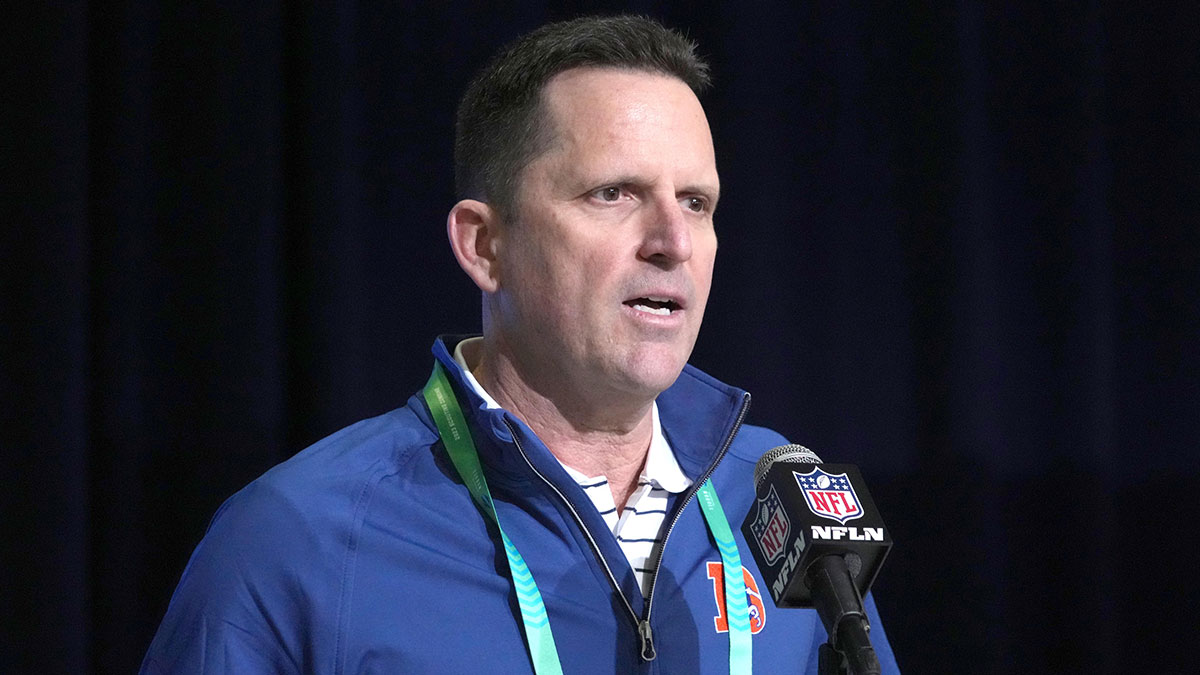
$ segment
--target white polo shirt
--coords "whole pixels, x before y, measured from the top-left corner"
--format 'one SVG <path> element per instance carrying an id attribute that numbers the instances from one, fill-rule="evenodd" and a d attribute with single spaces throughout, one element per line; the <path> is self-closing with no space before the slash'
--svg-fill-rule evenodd
<path id="1" fill-rule="evenodd" d="M 652 435 L 645 463 L 638 480 L 638 486 L 629 497 L 623 511 L 618 514 L 606 477 L 602 475 L 588 476 L 564 464 L 564 469 L 583 489 L 614 535 L 638 577 L 643 593 L 647 591 L 657 565 L 669 494 L 683 493 L 693 482 L 682 471 L 662 431 L 656 402 L 652 404 Z M 489 408 L 500 408 L 499 404 L 486 392 L 473 375 L 463 355 L 463 345 L 483 339 L 476 337 L 460 342 L 455 349 L 454 358 L 464 369 L 468 382 L 484 400 Z"/>

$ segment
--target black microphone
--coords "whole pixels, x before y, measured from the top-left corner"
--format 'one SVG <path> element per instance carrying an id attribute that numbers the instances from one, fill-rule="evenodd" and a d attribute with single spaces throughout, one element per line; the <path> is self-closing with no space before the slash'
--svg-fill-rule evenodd
<path id="1" fill-rule="evenodd" d="M 862 601 L 893 543 L 856 466 L 847 464 L 825 464 L 811 451 L 799 445 L 784 445 L 766 452 L 754 468 L 757 499 L 743 523 L 743 532 L 777 608 L 815 608 L 829 634 L 829 643 L 821 648 L 821 672 L 838 673 L 847 667 L 852 675 L 873 675 L 882 671 L 868 636 L 870 627 Z"/>

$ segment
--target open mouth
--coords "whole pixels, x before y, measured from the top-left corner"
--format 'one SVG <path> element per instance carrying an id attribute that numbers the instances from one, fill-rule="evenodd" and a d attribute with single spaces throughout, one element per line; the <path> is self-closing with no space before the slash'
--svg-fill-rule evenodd
<path id="1" fill-rule="evenodd" d="M 624 303 L 636 310 L 662 316 L 668 316 L 673 312 L 677 311 L 681 308 L 678 303 L 668 298 L 646 297 L 641 297 L 629 300 Z"/>

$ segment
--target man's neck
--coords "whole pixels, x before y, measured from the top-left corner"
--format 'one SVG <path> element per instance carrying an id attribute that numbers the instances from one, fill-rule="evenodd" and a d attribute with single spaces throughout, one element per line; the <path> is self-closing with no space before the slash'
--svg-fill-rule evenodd
<path id="1" fill-rule="evenodd" d="M 632 407 L 628 398 L 615 405 L 605 405 L 586 395 L 573 395 L 568 386 L 545 392 L 526 380 L 510 359 L 477 342 L 464 348 L 464 356 L 478 382 L 501 406 L 523 420 L 563 464 L 589 476 L 603 475 L 607 478 L 617 507 L 621 510 L 636 486 L 644 465 L 652 435 L 651 400 Z"/>

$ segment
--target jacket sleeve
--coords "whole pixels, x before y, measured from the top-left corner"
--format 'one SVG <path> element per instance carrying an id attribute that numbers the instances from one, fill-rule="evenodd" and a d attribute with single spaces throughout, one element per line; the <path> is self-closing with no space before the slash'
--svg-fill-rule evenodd
<path id="1" fill-rule="evenodd" d="M 239 626 L 220 618 L 208 616 L 202 613 L 188 613 L 183 616 L 173 616 L 169 613 L 156 636 L 139 672 L 150 675 L 249 673 L 298 673 L 298 669 L 282 652 L 279 645 L 267 636 L 260 634 L 256 627 Z"/>
<path id="2" fill-rule="evenodd" d="M 881 672 L 885 675 L 899 675 L 900 671 L 876 607 L 873 597 L 869 592 L 865 599 L 865 608 L 867 612 L 871 628 L 869 637 L 874 648 L 881 666 Z"/>
<path id="3" fill-rule="evenodd" d="M 226 502 L 214 517 L 208 531 L 192 555 L 139 672 L 147 674 L 300 673 L 314 633 L 312 606 L 318 601 L 313 592 L 318 545 L 305 518 L 289 501 L 261 483 L 253 483 Z"/>

